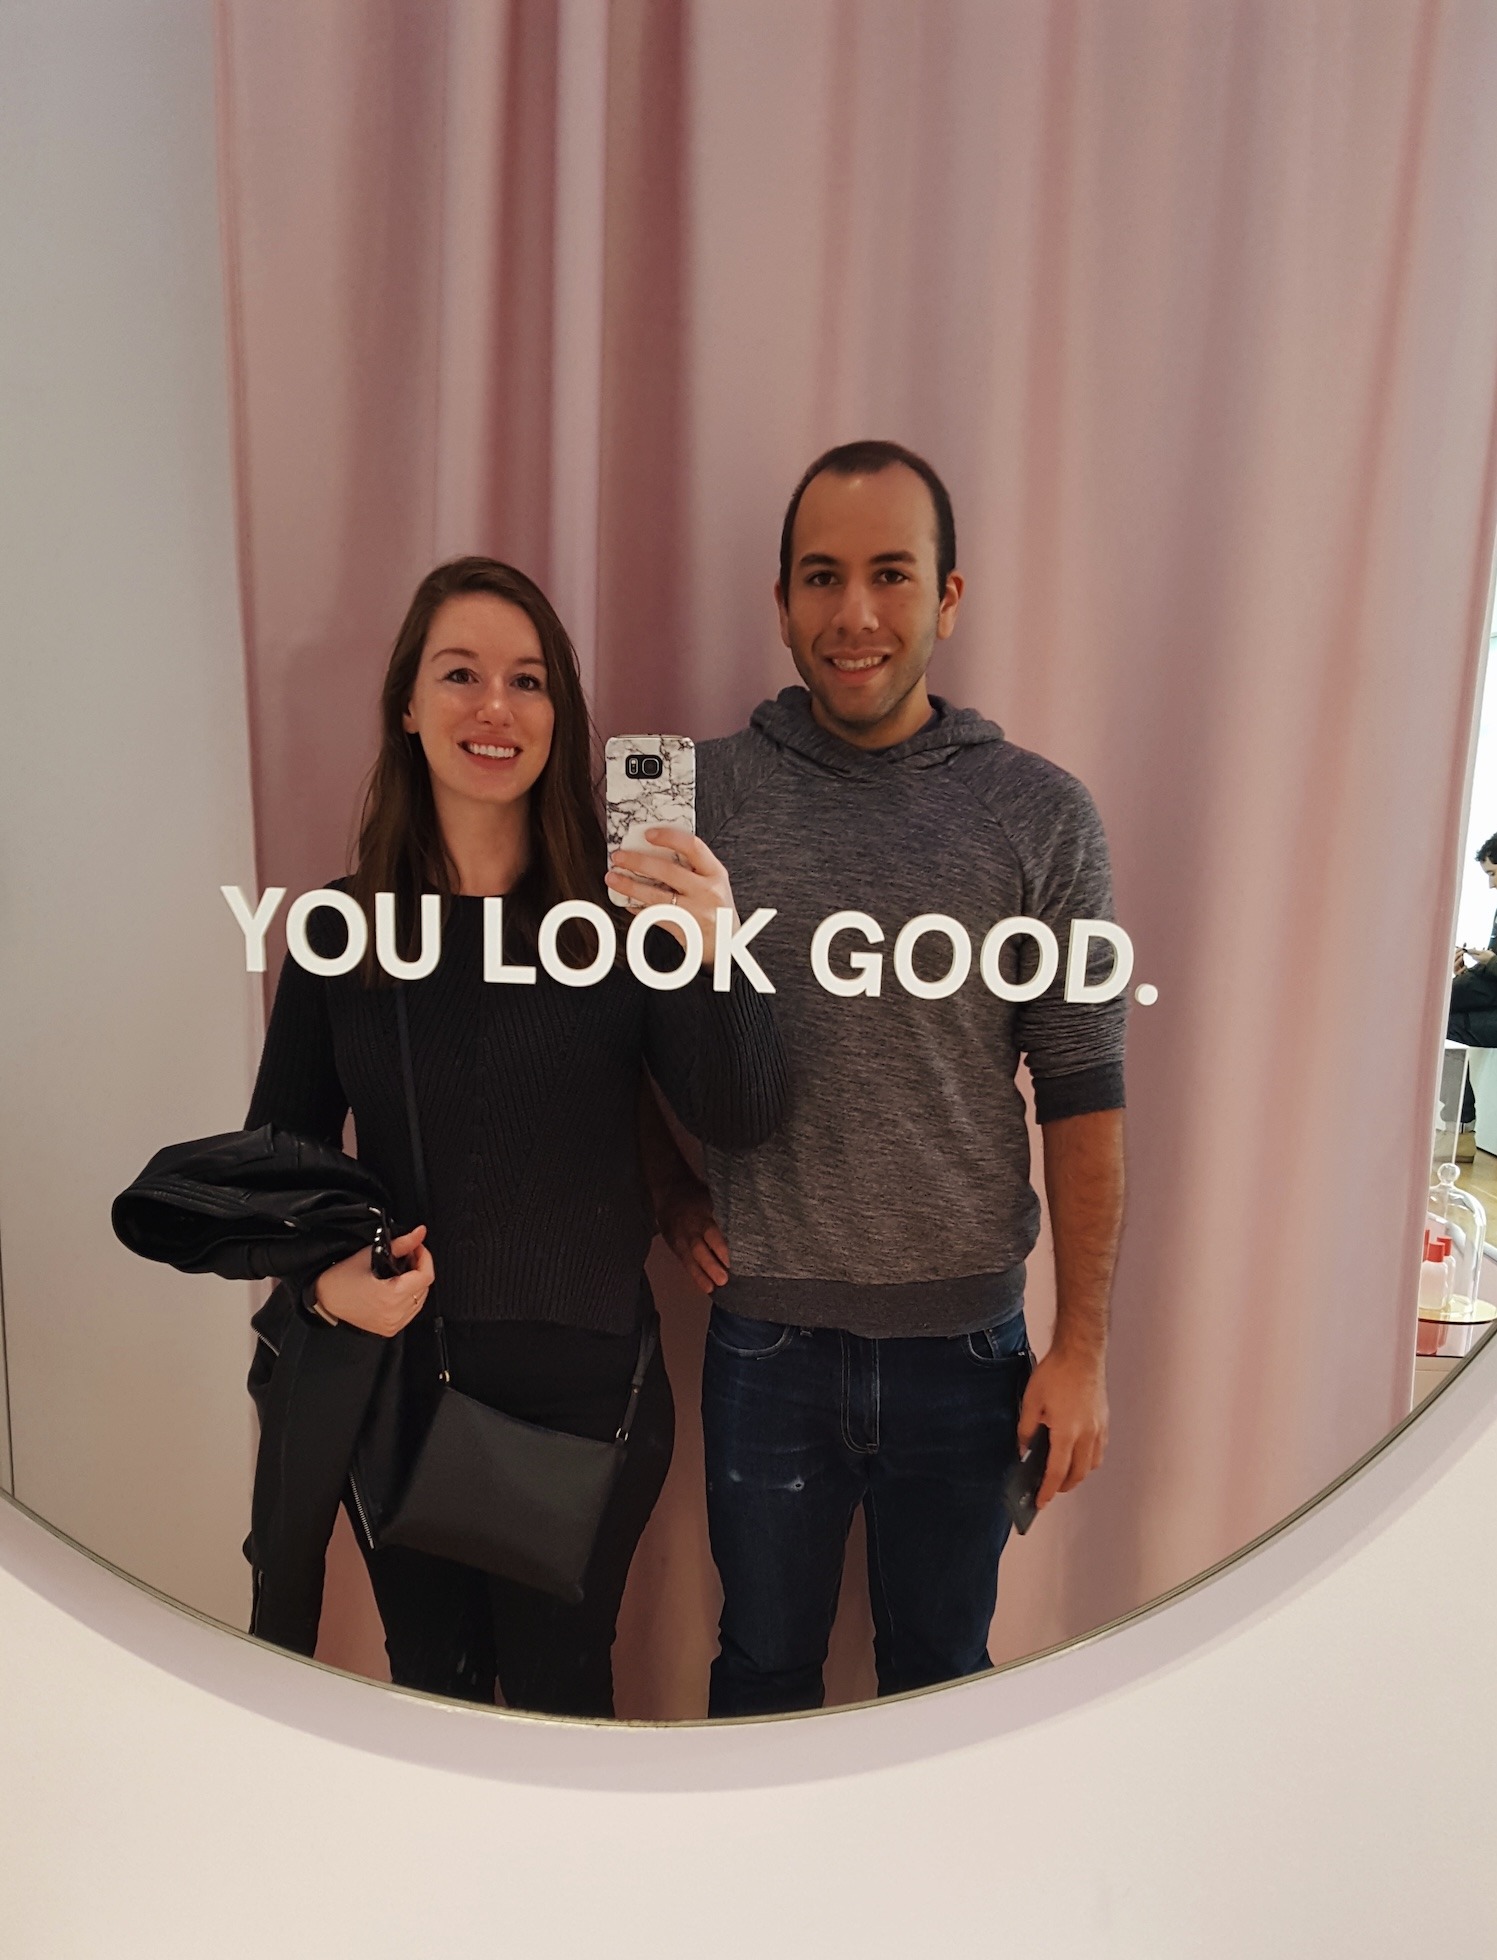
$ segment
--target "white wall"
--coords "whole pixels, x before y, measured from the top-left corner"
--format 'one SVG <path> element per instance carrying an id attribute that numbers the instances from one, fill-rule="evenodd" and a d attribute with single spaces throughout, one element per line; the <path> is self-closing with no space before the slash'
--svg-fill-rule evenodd
<path id="1" fill-rule="evenodd" d="M 1491 935 L 1495 900 L 1485 876 L 1474 861 L 1476 851 L 1497 829 L 1497 664 L 1489 648 L 1481 701 L 1470 793 L 1466 841 L 1459 870 L 1459 892 L 1456 938 L 1458 944 L 1485 945 Z"/>
<path id="2" fill-rule="evenodd" d="M 248 1580 L 237 1546 L 247 1526 L 246 1290 L 145 1265 L 113 1241 L 108 1203 L 160 1145 L 240 1125 L 246 1104 L 259 1010 L 219 883 L 253 884 L 246 728 L 234 558 L 215 178 L 212 9 L 178 0 L 87 7 L 74 0 L 9 0 L 0 11 L 0 429 L 0 617 L 5 699 L 0 721 L 0 1225 L 16 1494 L 82 1540 L 171 1592 L 237 1620 L 247 1608 Z"/>

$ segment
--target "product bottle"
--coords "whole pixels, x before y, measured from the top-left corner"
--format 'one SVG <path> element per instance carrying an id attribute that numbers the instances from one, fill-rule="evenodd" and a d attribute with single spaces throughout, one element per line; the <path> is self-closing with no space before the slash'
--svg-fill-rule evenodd
<path id="1" fill-rule="evenodd" d="M 1444 1320 L 1452 1289 L 1453 1245 L 1444 1220 L 1431 1211 L 1426 1214 L 1418 1297 L 1420 1318 L 1438 1321 Z"/>

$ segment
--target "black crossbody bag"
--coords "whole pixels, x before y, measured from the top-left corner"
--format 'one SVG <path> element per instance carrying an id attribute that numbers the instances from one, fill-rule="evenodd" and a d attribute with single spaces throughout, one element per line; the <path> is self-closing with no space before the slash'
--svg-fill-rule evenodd
<path id="1" fill-rule="evenodd" d="M 658 1344 L 658 1321 L 653 1313 L 645 1323 L 624 1414 L 614 1438 L 606 1441 L 556 1431 L 509 1416 L 459 1392 L 451 1383 L 442 1318 L 434 1321 L 440 1386 L 432 1420 L 417 1452 L 407 1486 L 377 1536 L 379 1546 L 402 1546 L 451 1559 L 578 1603 L 603 1515 L 622 1467 L 644 1380 Z M 423 1219 L 430 1215 L 404 990 L 396 986 L 396 1002 L 402 1073 L 417 1193 Z"/>

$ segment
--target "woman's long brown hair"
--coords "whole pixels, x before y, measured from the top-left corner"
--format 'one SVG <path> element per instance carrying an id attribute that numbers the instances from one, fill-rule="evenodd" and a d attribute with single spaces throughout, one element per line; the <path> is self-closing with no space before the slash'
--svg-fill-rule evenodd
<path id="1" fill-rule="evenodd" d="M 435 891 L 450 900 L 459 880 L 443 839 L 425 754 L 418 735 L 406 733 L 403 722 L 433 619 L 444 601 L 460 594 L 487 593 L 521 609 L 536 626 L 555 715 L 549 757 L 529 797 L 531 863 L 506 905 L 506 933 L 532 939 L 544 910 L 563 899 L 606 899 L 604 833 L 598 809 L 593 734 L 575 650 L 547 596 L 522 571 L 494 559 L 472 555 L 443 564 L 425 576 L 416 590 L 390 655 L 380 698 L 381 743 L 364 799 L 351 892 L 371 921 L 376 892 L 394 892 L 402 952 L 409 956 L 417 937 L 420 894 Z M 371 952 L 364 966 L 366 979 L 377 985 L 383 976 Z M 566 957 L 583 960 L 591 950 L 586 942 Z"/>

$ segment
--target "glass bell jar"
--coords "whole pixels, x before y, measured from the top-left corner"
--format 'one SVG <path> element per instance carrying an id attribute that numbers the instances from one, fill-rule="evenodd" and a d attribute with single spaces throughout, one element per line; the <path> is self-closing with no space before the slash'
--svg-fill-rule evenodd
<path id="1" fill-rule="evenodd" d="M 1479 1298 L 1486 1224 L 1485 1208 L 1469 1193 L 1457 1187 L 1458 1165 L 1442 1162 L 1429 1193 L 1419 1286 L 1417 1351 L 1420 1356 L 1460 1357 L 1468 1354 L 1497 1315 L 1497 1305 Z"/>

